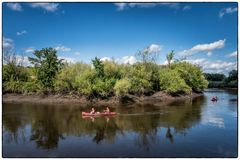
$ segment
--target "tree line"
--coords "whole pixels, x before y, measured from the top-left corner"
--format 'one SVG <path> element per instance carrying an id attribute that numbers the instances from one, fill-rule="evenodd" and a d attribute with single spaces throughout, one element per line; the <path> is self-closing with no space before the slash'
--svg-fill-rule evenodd
<path id="1" fill-rule="evenodd" d="M 238 86 L 238 74 L 237 70 L 233 70 L 228 73 L 228 76 L 223 75 L 225 74 L 215 73 L 204 73 L 205 78 L 209 81 L 209 83 L 208 87 L 211 88 L 237 88 Z"/>
<path id="2" fill-rule="evenodd" d="M 90 65 L 82 62 L 72 63 L 63 62 L 65 60 L 57 58 L 57 51 L 52 48 L 42 48 L 44 49 L 34 51 L 33 56 L 28 58 L 28 59 L 32 65 L 27 67 L 19 64 L 12 54 L 5 59 L 7 59 L 3 67 L 3 92 L 19 93 L 26 94 L 38 93 L 41 94 L 73 94 L 83 96 L 90 98 L 107 98 L 111 96 L 116 96 L 120 98 L 129 95 L 150 95 L 159 91 L 163 91 L 173 95 L 180 94 L 189 94 L 192 92 L 200 92 L 208 86 L 208 82 L 205 78 L 202 69 L 198 66 L 192 64 L 185 61 L 177 60 L 173 61 L 174 55 L 174 51 L 171 51 L 166 57 L 168 64 L 166 65 L 159 65 L 156 63 L 157 57 L 155 53 L 150 52 L 146 49 L 139 51 L 136 55 L 138 62 L 133 64 L 120 64 L 114 61 L 102 61 L 97 57 L 93 58 Z"/>

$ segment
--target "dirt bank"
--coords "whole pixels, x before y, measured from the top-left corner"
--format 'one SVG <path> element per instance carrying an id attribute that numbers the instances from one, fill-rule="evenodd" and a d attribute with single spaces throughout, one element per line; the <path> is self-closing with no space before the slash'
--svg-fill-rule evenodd
<path id="1" fill-rule="evenodd" d="M 172 96 L 163 92 L 156 92 L 156 93 L 150 96 L 136 96 L 130 95 L 126 97 L 124 97 L 120 100 L 116 97 L 111 97 L 108 99 L 95 99 L 89 100 L 85 97 L 81 97 L 74 95 L 32 95 L 12 94 L 4 94 L 2 98 L 3 98 L 3 103 L 34 103 L 53 104 L 80 104 L 84 105 L 88 104 L 107 105 L 117 105 L 123 103 L 138 103 L 142 104 L 145 103 L 164 102 L 178 100 L 182 100 L 194 98 L 202 95 L 202 93 L 193 93 L 188 95 L 184 95 Z"/>

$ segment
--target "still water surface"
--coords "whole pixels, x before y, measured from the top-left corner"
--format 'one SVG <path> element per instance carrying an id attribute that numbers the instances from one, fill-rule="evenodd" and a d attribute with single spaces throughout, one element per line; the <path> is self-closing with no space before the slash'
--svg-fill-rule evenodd
<path id="1" fill-rule="evenodd" d="M 81 116 L 81 112 L 89 110 L 89 106 L 60 105 L 12 104 L 3 104 L 3 156 L 6 157 L 237 157 L 237 91 L 215 90 L 206 90 L 204 96 L 191 100 L 174 102 L 170 104 L 155 103 L 146 105 L 136 105 L 120 106 L 115 109 L 110 107 L 114 111 L 121 113 L 115 117 L 84 118 Z M 211 102 L 211 97 L 215 95 L 219 97 L 219 101 L 215 103 Z"/>

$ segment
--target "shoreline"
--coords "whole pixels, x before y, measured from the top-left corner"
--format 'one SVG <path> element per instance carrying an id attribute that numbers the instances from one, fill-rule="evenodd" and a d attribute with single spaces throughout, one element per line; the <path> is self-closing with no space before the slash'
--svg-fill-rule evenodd
<path id="1" fill-rule="evenodd" d="M 75 95 L 44 95 L 39 95 L 35 94 L 27 95 L 20 94 L 10 93 L 3 94 L 2 98 L 2 102 L 5 103 L 22 103 L 43 104 L 69 104 L 90 105 L 96 104 L 99 105 L 109 105 L 130 104 L 137 104 L 165 102 L 170 102 L 178 100 L 185 100 L 195 98 L 203 95 L 203 93 L 197 93 L 193 92 L 192 94 L 184 95 L 173 96 L 161 91 L 159 91 L 150 96 L 140 96 L 130 95 L 120 100 L 116 97 L 110 97 L 107 99 L 97 99 L 97 98 L 89 100 L 85 97 L 84 96 L 80 97 Z"/>

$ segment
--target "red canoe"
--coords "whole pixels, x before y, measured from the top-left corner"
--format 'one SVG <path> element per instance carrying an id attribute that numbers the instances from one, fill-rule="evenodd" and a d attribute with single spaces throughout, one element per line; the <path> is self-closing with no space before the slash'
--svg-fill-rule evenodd
<path id="1" fill-rule="evenodd" d="M 106 116 L 117 115 L 117 113 L 116 112 L 104 113 L 99 113 L 91 114 L 87 112 L 82 112 L 82 116 Z"/>

